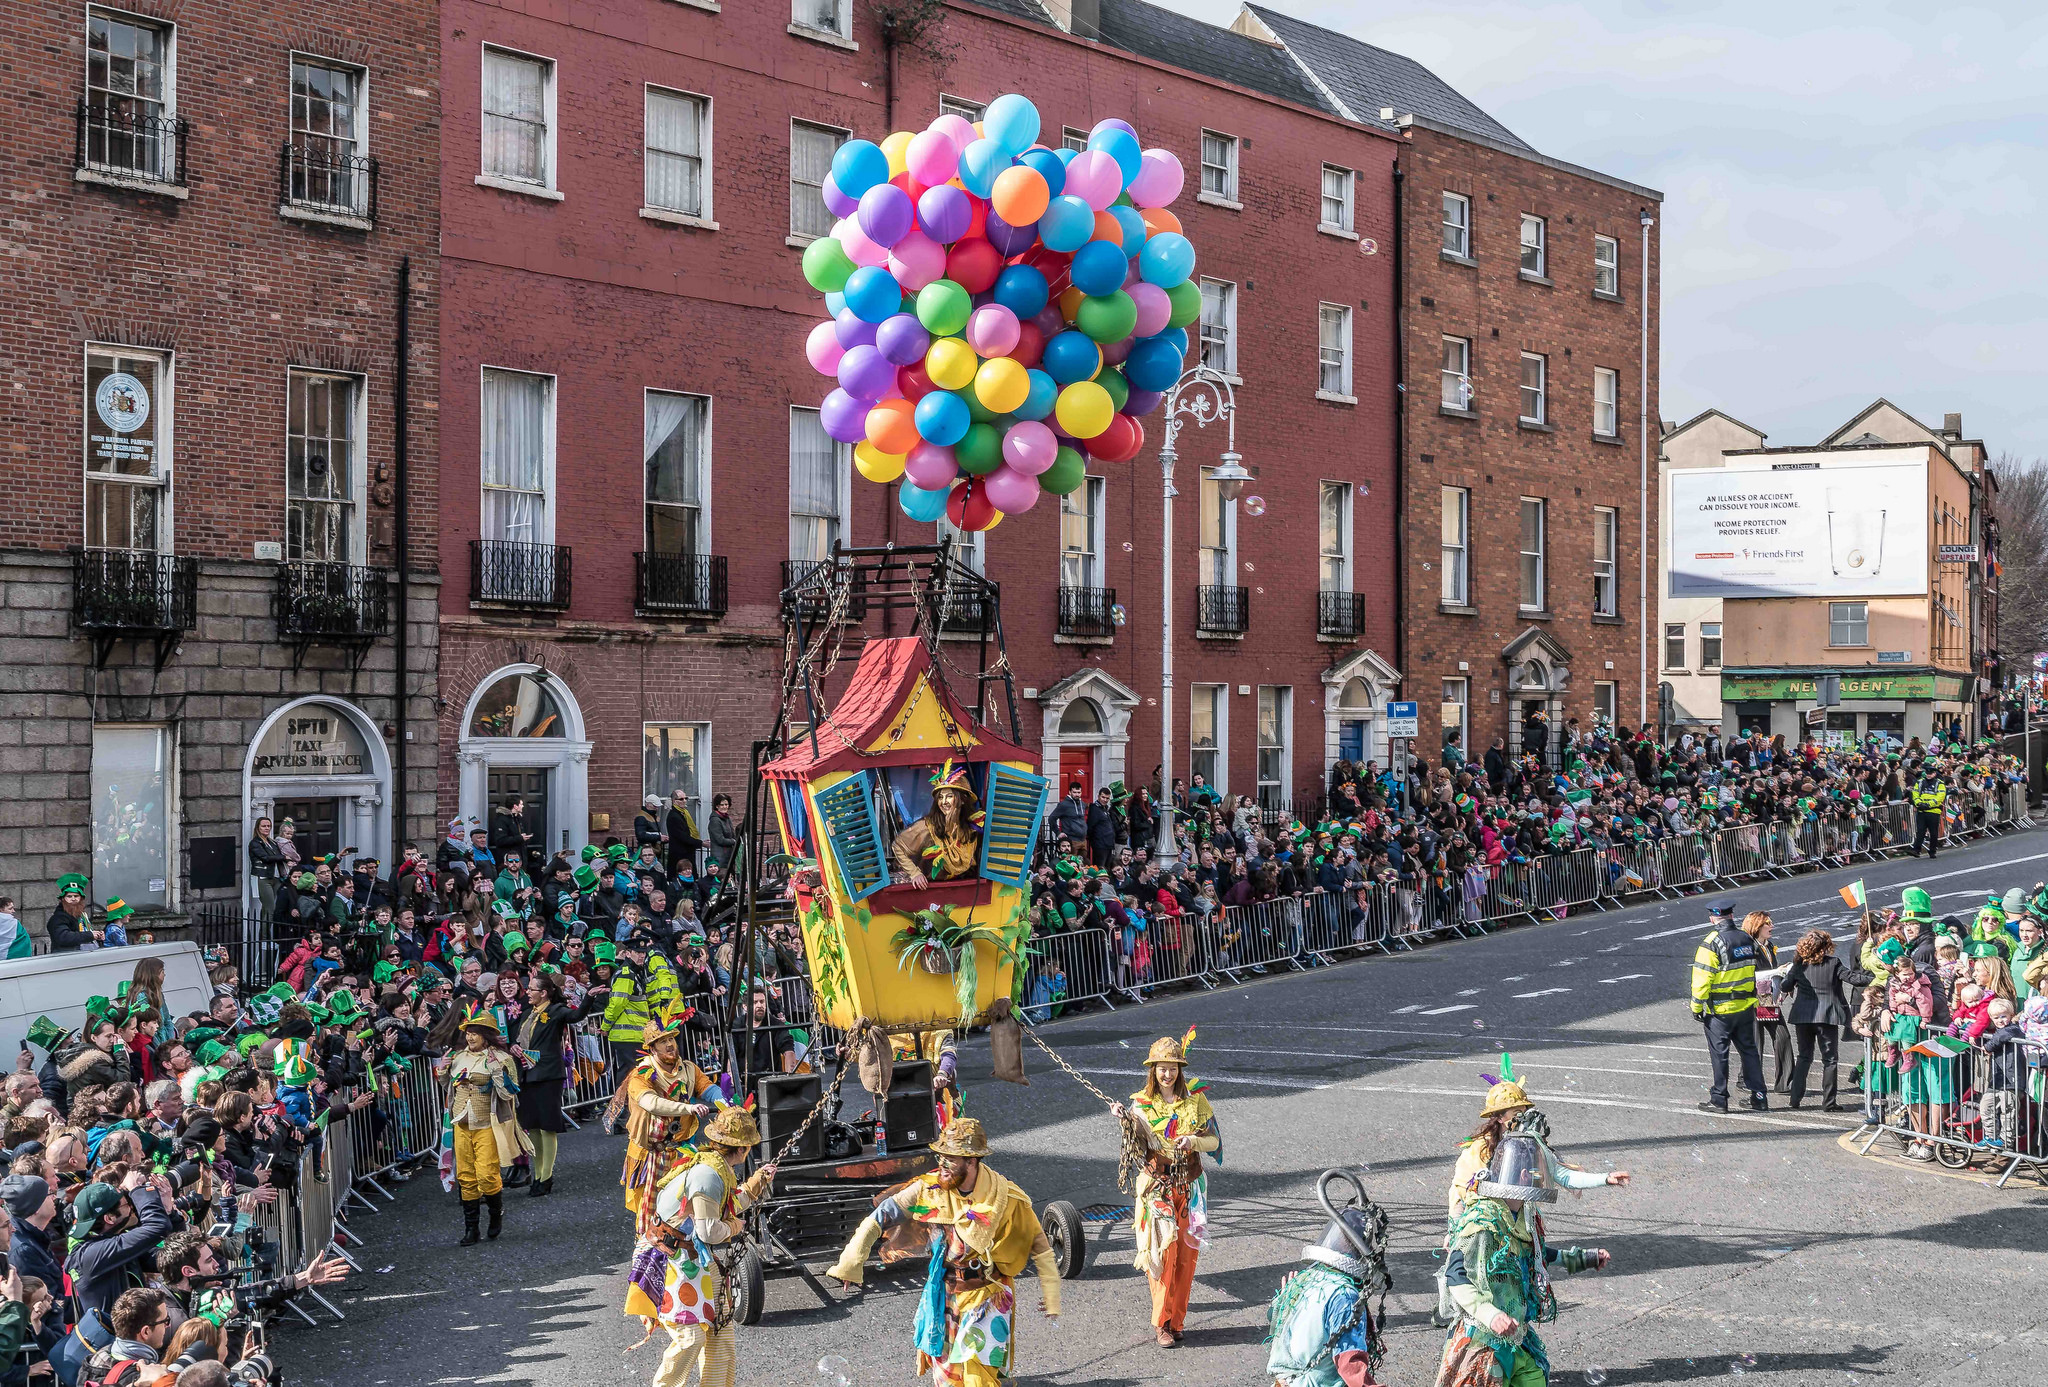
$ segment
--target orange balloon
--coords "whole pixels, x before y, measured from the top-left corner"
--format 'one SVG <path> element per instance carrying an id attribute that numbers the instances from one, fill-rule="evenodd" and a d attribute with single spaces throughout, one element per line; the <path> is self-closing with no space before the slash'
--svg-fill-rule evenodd
<path id="1" fill-rule="evenodd" d="M 995 178 L 989 202 L 999 217 L 1012 226 L 1029 226 L 1043 215 L 1050 201 L 1050 190 L 1042 174 L 1029 166 L 1016 166 L 1005 170 Z"/>
<path id="2" fill-rule="evenodd" d="M 915 426 L 913 402 L 901 399 L 882 400 L 871 406 L 865 420 L 866 438 L 883 453 L 906 454 L 920 442 L 920 436 Z"/>
<path id="3" fill-rule="evenodd" d="M 1176 215 L 1164 208 L 1141 209 L 1141 218 L 1147 230 L 1148 237 L 1166 232 L 1182 233 L 1182 226 Z"/>
<path id="4" fill-rule="evenodd" d="M 1080 289 L 1070 285 L 1059 294 L 1058 303 L 1061 314 L 1065 321 L 1071 324 L 1075 321 L 1079 308 L 1086 297 Z"/>
<path id="5" fill-rule="evenodd" d="M 1121 225 L 1113 215 L 1106 210 L 1094 213 L 1094 229 L 1090 239 L 1096 241 L 1107 241 L 1120 244 L 1122 240 L 1122 232 Z"/>

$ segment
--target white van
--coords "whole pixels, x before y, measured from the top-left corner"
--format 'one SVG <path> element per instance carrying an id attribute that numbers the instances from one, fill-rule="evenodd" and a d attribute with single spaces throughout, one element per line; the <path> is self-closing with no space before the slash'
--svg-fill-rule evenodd
<path id="1" fill-rule="evenodd" d="M 83 951 L 68 951 L 0 963 L 0 1058 L 10 1066 L 36 1016 L 46 1016 L 73 1033 L 84 1024 L 86 999 L 97 995 L 113 999 L 122 983 L 131 982 L 137 964 L 150 957 L 160 958 L 164 966 L 164 992 L 169 1014 L 165 1019 L 166 1031 L 173 1018 L 209 1008 L 213 989 L 198 945 L 182 941 Z M 47 1056 L 35 1051 L 37 1065 Z"/>

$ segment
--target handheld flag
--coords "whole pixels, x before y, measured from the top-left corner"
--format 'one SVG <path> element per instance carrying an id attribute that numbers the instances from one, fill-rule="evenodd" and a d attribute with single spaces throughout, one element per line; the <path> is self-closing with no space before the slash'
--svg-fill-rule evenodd
<path id="1" fill-rule="evenodd" d="M 1863 909 L 1867 903 L 1863 880 L 1859 879 L 1840 888 L 1839 894 L 1846 906 L 1852 909 Z"/>
<path id="2" fill-rule="evenodd" d="M 1931 1059 L 1953 1058 L 1967 1051 L 1969 1047 L 1967 1042 L 1958 1037 L 1937 1034 L 1927 1036 L 1907 1048 L 1907 1052 L 1924 1056 Z"/>

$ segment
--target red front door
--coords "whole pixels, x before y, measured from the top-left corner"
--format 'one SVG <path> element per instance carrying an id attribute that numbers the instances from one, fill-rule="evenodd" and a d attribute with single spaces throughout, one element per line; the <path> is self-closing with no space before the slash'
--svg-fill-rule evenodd
<path id="1" fill-rule="evenodd" d="M 1078 782 L 1082 786 L 1084 802 L 1092 802 L 1096 793 L 1093 778 L 1094 748 L 1062 747 L 1060 751 L 1060 772 L 1056 792 L 1063 796 L 1069 787 Z"/>

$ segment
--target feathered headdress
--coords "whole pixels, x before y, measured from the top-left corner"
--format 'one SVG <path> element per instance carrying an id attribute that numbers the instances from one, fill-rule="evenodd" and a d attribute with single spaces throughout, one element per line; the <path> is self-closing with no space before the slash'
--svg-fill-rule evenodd
<path id="1" fill-rule="evenodd" d="M 950 789 L 966 795 L 970 799 L 976 799 L 965 764 L 957 764 L 949 758 L 929 779 L 933 793 L 943 789 Z"/>
<path id="2" fill-rule="evenodd" d="M 1514 1074 L 1512 1058 L 1508 1052 L 1502 1053 L 1499 1075 L 1485 1074 L 1480 1075 L 1489 1085 L 1487 1097 L 1482 1109 L 1482 1116 L 1490 1116 L 1496 1113 L 1533 1106 Z"/>

